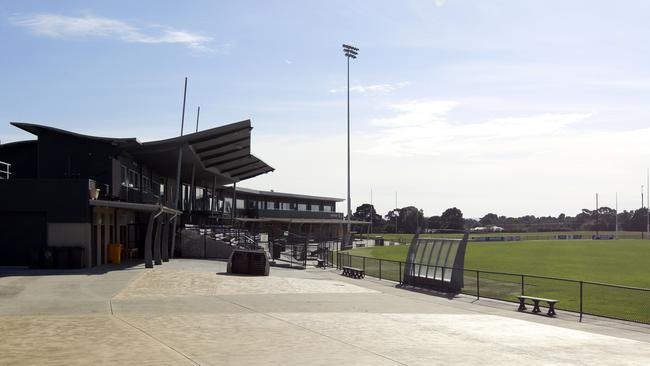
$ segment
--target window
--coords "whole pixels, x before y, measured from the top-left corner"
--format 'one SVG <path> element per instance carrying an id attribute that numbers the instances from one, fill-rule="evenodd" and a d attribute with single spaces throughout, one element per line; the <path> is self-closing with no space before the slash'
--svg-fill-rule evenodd
<path id="1" fill-rule="evenodd" d="M 290 204 L 288 203 L 283 202 L 281 203 L 280 204 L 280 210 L 290 210 L 291 208 L 290 209 Z"/>
<path id="2" fill-rule="evenodd" d="M 149 177 L 145 176 L 143 176 L 142 179 L 142 188 L 143 192 L 147 192 L 150 190 L 151 184 Z"/>
<path id="3" fill-rule="evenodd" d="M 127 170 L 126 166 L 122 165 L 121 166 L 121 185 L 125 187 L 127 186 L 128 179 L 127 174 Z"/>
<path id="4" fill-rule="evenodd" d="M 297 204 L 297 210 L 300 211 L 307 211 L 307 204 Z"/>
<path id="5" fill-rule="evenodd" d="M 156 195 L 161 195 L 162 197 L 161 186 L 160 182 L 154 180 L 153 182 L 152 180 L 151 191 L 152 193 Z"/>
<path id="6" fill-rule="evenodd" d="M 129 170 L 128 183 L 128 187 L 130 188 L 139 189 L 139 175 L 136 171 L 132 170 Z"/>
<path id="7" fill-rule="evenodd" d="M 316 212 L 320 211 L 321 209 L 319 204 L 311 204 L 311 211 Z"/>
<path id="8" fill-rule="evenodd" d="M 195 197 L 198 201 L 198 199 L 203 199 L 204 195 L 204 189 L 202 188 L 197 188 L 199 187 L 195 188 Z"/>
<path id="9" fill-rule="evenodd" d="M 323 211 L 328 212 L 333 212 L 333 207 L 329 205 L 324 205 L 323 207 Z"/>
<path id="10" fill-rule="evenodd" d="M 267 207 L 265 207 L 266 203 L 265 201 L 259 201 L 257 202 L 258 204 L 257 208 L 261 210 L 263 210 Z"/>
<path id="11" fill-rule="evenodd" d="M 165 196 L 165 185 L 160 183 L 159 184 L 159 190 L 160 196 Z"/>
<path id="12" fill-rule="evenodd" d="M 279 208 L 278 205 L 278 203 L 273 201 L 267 201 L 266 205 L 266 209 L 269 210 L 275 210 Z"/>
<path id="13" fill-rule="evenodd" d="M 224 212 L 231 212 L 232 206 L 232 198 L 228 197 L 227 196 L 224 200 Z"/>
<path id="14" fill-rule="evenodd" d="M 236 202 L 236 208 L 239 209 L 245 209 L 245 204 L 243 199 L 237 199 Z"/>

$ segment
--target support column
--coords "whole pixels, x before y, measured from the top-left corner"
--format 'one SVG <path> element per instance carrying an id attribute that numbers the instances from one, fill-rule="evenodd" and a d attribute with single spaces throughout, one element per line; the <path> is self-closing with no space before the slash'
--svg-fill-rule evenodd
<path id="1" fill-rule="evenodd" d="M 210 208 L 211 214 L 212 215 L 214 216 L 216 209 L 217 205 L 216 194 L 215 187 L 216 189 L 216 174 L 213 179 L 212 190 L 212 204 Z"/>
<path id="2" fill-rule="evenodd" d="M 162 261 L 165 262 L 169 262 L 169 232 L 170 220 L 168 220 L 166 215 L 162 215 L 164 216 L 162 220 L 163 224 L 164 223 L 162 239 Z"/>
<path id="3" fill-rule="evenodd" d="M 177 216 L 173 219 L 173 223 L 171 229 L 171 234 L 172 238 L 171 243 L 170 258 L 173 259 L 174 257 L 175 246 L 176 240 L 176 231 L 177 223 L 179 216 Z"/>
<path id="4" fill-rule="evenodd" d="M 232 201 L 231 214 L 231 218 L 233 221 L 236 216 L 237 203 L 236 202 L 236 182 L 233 182 L 233 188 Z"/>
<path id="5" fill-rule="evenodd" d="M 156 265 L 160 265 L 162 264 L 161 255 L 161 233 L 162 215 L 161 215 L 155 220 L 156 222 L 156 228 L 154 240 L 153 245 L 153 250 L 154 264 Z"/>
<path id="6" fill-rule="evenodd" d="M 153 226 L 155 221 L 155 217 L 156 213 L 152 212 L 148 221 L 148 223 L 145 241 L 144 250 L 145 268 L 153 268 L 152 255 L 152 244 Z"/>

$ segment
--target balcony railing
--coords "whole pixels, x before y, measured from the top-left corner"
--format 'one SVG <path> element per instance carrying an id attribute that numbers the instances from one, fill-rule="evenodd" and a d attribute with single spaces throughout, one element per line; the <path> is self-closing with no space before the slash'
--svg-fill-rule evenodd
<path id="1" fill-rule="evenodd" d="M 11 164 L 4 162 L 0 161 L 0 179 L 9 179 L 11 174 L 10 170 Z"/>
<path id="2" fill-rule="evenodd" d="M 238 209 L 237 212 L 238 216 L 273 218 L 294 218 L 317 219 L 343 219 L 343 214 L 338 212 L 314 211 L 286 210 L 270 210 L 252 209 L 246 210 Z"/>

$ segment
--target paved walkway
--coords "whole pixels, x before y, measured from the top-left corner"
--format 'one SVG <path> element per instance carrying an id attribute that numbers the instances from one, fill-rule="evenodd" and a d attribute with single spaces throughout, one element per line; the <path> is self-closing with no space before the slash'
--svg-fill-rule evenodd
<path id="1" fill-rule="evenodd" d="M 386 281 L 345 279 L 335 272 L 314 269 L 306 271 L 272 268 L 270 277 L 226 276 L 224 263 L 198 260 L 174 260 L 150 271 L 140 267 L 111 271 L 27 272 L 0 278 L 0 365 L 86 365 L 90 364 L 183 365 L 432 365 L 441 363 L 495 365 L 525 364 L 650 365 L 650 328 L 595 321 L 580 324 L 570 315 L 562 314 L 556 319 L 517 313 L 513 304 L 451 300 L 396 288 Z"/>

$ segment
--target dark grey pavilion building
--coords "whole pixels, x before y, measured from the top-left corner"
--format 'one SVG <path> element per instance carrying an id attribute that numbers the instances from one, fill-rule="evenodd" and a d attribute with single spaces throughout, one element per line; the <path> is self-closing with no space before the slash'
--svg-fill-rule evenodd
<path id="1" fill-rule="evenodd" d="M 220 224 L 232 225 L 241 220 L 292 222 L 297 221 L 339 224 L 344 222 L 342 213 L 336 213 L 336 203 L 343 199 L 237 188 L 239 182 L 273 171 L 272 167 L 251 154 L 251 123 L 247 120 L 170 139 L 143 143 L 134 138 L 116 138 L 89 136 L 42 125 L 14 122 L 13 125 L 35 135 L 38 139 L 0 144 L 0 266 L 21 266 L 38 267 L 47 265 L 47 254 L 65 249 L 69 251 L 66 255 L 70 267 L 91 267 L 107 263 L 109 243 L 122 243 L 128 253 L 143 258 L 148 267 L 166 261 L 173 255 L 177 233 L 183 225 Z M 175 184 L 180 160 L 180 185 Z"/>

